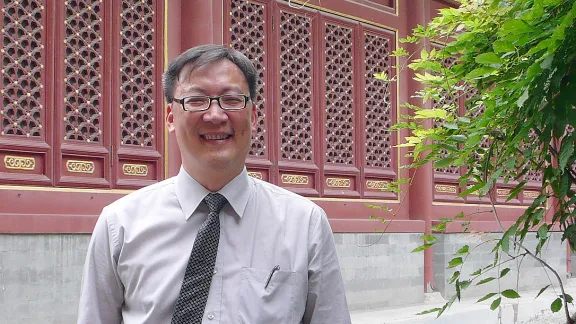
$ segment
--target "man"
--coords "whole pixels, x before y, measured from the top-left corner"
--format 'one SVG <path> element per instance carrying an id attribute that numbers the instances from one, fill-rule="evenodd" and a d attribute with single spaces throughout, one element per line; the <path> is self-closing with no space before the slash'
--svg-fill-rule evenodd
<path id="1" fill-rule="evenodd" d="M 252 132 L 256 126 L 256 94 L 257 74 L 251 62 L 241 53 L 223 46 L 205 45 L 188 50 L 175 59 L 164 74 L 165 96 L 168 102 L 166 122 L 169 132 L 175 134 L 182 155 L 182 168 L 177 176 L 135 192 L 105 207 L 97 223 L 88 249 L 80 302 L 78 323 L 129 324 L 160 323 L 215 323 L 278 324 L 282 323 L 349 324 L 350 319 L 331 230 L 324 211 L 309 200 L 271 184 L 248 177 L 244 164 L 250 145 Z"/>

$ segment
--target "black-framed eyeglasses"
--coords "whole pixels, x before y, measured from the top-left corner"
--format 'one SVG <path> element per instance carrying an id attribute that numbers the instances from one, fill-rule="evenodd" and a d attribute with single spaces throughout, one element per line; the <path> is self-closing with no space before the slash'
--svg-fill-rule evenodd
<path id="1" fill-rule="evenodd" d="M 240 94 L 225 94 L 227 95 L 215 96 L 188 96 L 180 99 L 176 98 L 172 100 L 179 102 L 184 110 L 191 112 L 196 112 L 208 110 L 212 102 L 212 100 L 216 100 L 221 108 L 228 111 L 241 110 L 245 108 L 247 103 L 250 98 L 248 95 Z"/>

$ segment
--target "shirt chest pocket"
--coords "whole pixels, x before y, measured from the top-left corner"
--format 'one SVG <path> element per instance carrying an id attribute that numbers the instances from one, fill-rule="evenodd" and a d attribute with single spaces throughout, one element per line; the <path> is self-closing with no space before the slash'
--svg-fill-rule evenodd
<path id="1" fill-rule="evenodd" d="M 238 316 L 240 324 L 266 324 L 270 323 L 281 324 L 292 324 L 300 322 L 300 318 L 295 318 L 295 305 L 296 291 L 303 283 L 303 278 L 296 272 L 283 271 L 279 270 L 274 272 L 267 286 L 266 286 L 271 270 L 251 268 L 242 268 L 241 273 L 242 277 L 240 289 Z"/>

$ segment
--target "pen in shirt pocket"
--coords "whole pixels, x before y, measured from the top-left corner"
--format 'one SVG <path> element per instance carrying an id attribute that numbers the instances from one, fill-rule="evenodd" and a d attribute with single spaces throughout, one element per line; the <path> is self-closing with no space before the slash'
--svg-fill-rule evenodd
<path id="1" fill-rule="evenodd" d="M 272 278 L 272 277 L 276 271 L 280 270 L 280 266 L 278 265 L 276 265 L 271 271 L 265 284 L 265 287 L 263 288 L 267 289 L 268 286 Z"/>

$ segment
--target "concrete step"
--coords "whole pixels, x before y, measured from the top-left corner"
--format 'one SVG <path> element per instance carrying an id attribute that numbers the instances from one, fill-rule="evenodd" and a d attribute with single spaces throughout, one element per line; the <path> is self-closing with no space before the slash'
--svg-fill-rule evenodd
<path id="1" fill-rule="evenodd" d="M 554 288 L 550 287 L 536 299 L 537 291 L 530 291 L 520 292 L 521 298 L 517 299 L 508 299 L 504 298 L 498 310 L 490 311 L 491 300 L 480 303 L 475 303 L 480 297 L 464 299 L 460 302 L 455 302 L 449 310 L 440 317 L 436 318 L 436 314 L 414 315 L 425 310 L 443 306 L 444 302 L 439 299 L 439 294 L 433 293 L 425 298 L 426 303 L 400 308 L 392 308 L 357 311 L 351 312 L 352 324 L 488 324 L 565 324 L 566 322 L 563 308 L 559 313 L 551 313 L 550 305 L 560 293 L 560 289 L 555 284 Z M 565 284 L 565 291 L 576 299 L 576 279 L 569 279 Z M 574 306 L 569 304 L 570 314 L 576 312 Z"/>

